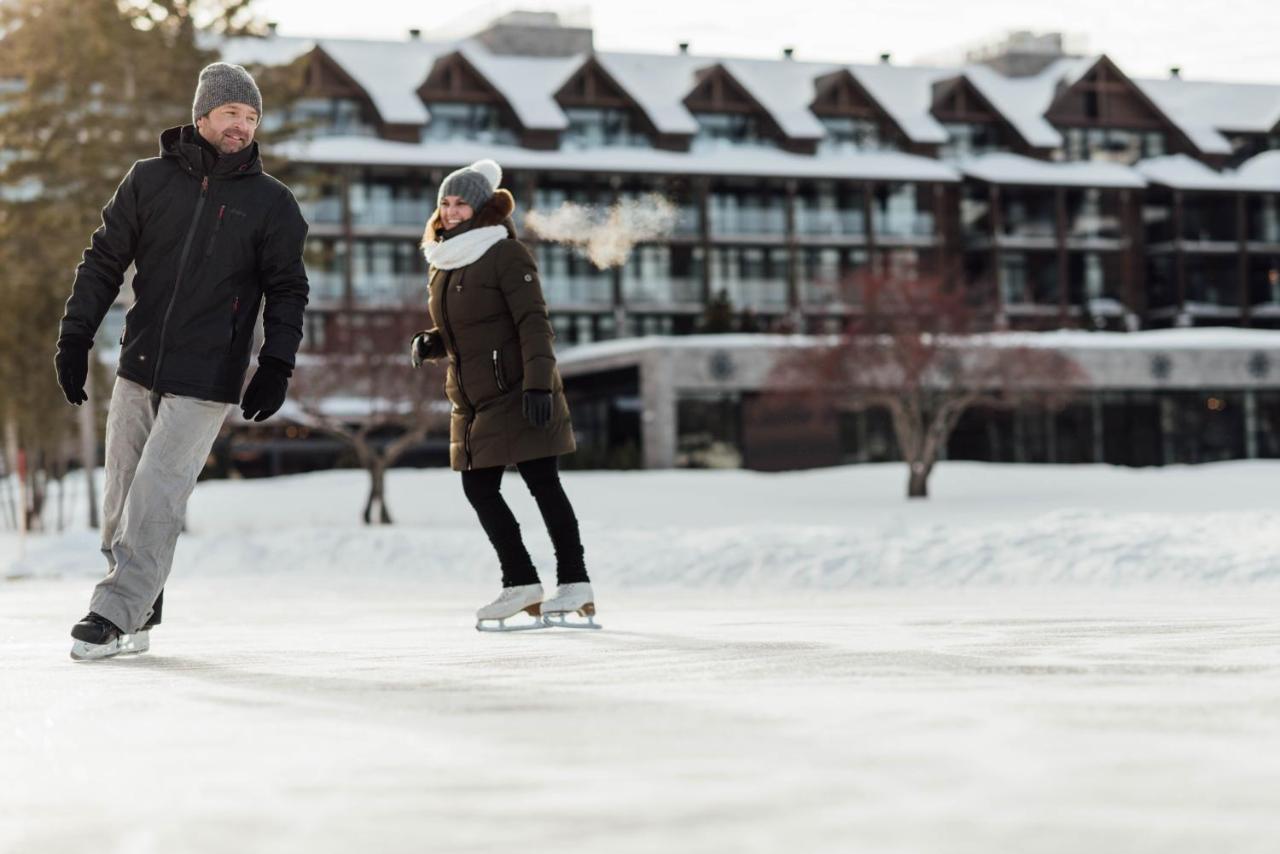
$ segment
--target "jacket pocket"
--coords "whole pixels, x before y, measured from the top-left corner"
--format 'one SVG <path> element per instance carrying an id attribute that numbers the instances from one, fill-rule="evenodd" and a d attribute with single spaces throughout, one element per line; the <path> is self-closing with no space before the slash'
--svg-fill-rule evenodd
<path id="1" fill-rule="evenodd" d="M 494 349 L 492 353 L 493 370 L 496 383 L 500 393 L 505 393 L 509 390 L 506 380 L 505 371 L 502 365 L 500 350 Z"/>
<path id="2" fill-rule="evenodd" d="M 214 229 L 207 244 L 206 250 L 203 256 L 207 259 L 211 256 L 220 230 L 222 225 L 227 206 L 224 204 L 219 207 Z"/>

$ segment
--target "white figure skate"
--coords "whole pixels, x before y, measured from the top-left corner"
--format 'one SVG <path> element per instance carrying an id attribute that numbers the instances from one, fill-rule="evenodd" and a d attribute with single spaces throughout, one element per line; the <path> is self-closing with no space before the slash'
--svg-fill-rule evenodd
<path id="1" fill-rule="evenodd" d="M 505 587 L 499 597 L 491 603 L 478 609 L 476 629 L 480 631 L 498 632 L 520 631 L 546 628 L 540 617 L 543 592 L 540 584 Z M 523 612 L 528 614 L 535 619 L 532 623 L 521 622 L 514 625 L 507 625 L 506 620 Z"/>
<path id="2" fill-rule="evenodd" d="M 541 603 L 542 622 L 549 627 L 558 627 L 588 629 L 599 629 L 603 627 L 594 621 L 595 612 L 594 597 L 590 583 L 584 582 L 559 585 L 554 596 Z M 570 620 L 571 613 L 586 620 Z"/>

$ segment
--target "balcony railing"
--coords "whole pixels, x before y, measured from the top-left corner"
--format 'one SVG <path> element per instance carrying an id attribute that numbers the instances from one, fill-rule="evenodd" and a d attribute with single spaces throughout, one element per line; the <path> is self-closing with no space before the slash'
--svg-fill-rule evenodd
<path id="1" fill-rule="evenodd" d="M 309 224 L 340 224 L 342 220 L 342 207 L 341 200 L 337 198 L 325 198 L 321 199 L 302 201 L 299 205 L 304 218 Z"/>
<path id="2" fill-rule="evenodd" d="M 354 300 L 360 305 L 385 305 L 408 306 L 419 305 L 425 309 L 427 298 L 427 274 L 423 273 L 357 273 L 353 282 Z"/>
<path id="3" fill-rule="evenodd" d="M 745 208 L 727 209 L 712 207 L 710 211 L 711 232 L 715 235 L 772 235 L 783 236 L 786 232 L 786 212 L 780 208 Z"/>
<path id="4" fill-rule="evenodd" d="M 934 217 L 932 213 L 898 214 L 885 215 L 877 211 L 873 213 L 873 221 L 875 234 L 879 237 L 894 237 L 917 238 L 931 237 L 935 234 Z"/>
<path id="5" fill-rule="evenodd" d="M 788 301 L 788 292 L 787 283 L 780 279 L 737 279 L 730 282 L 720 283 L 713 282 L 711 286 L 712 295 L 724 289 L 734 310 L 738 310 L 748 307 L 759 309 L 764 308 L 786 308 Z"/>
<path id="6" fill-rule="evenodd" d="M 702 284 L 700 278 L 678 277 L 623 279 L 623 298 L 627 304 L 647 304 L 702 303 Z"/>
<path id="7" fill-rule="evenodd" d="M 548 274 L 544 272 L 541 284 L 546 298 L 551 305 L 562 304 L 589 304 L 612 305 L 613 299 L 612 276 L 589 275 Z"/>
<path id="8" fill-rule="evenodd" d="M 860 210 L 815 210 L 798 207 L 795 212 L 796 233 L 801 236 L 834 236 L 865 237 L 865 214 Z"/>
<path id="9" fill-rule="evenodd" d="M 308 269 L 307 273 L 311 300 L 317 302 L 337 302 L 343 300 L 345 292 L 344 277 L 341 272 L 312 269 Z"/>
<path id="10" fill-rule="evenodd" d="M 361 226 L 411 226 L 423 228 L 436 207 L 433 201 L 422 199 L 396 199 L 394 200 L 381 200 L 353 206 L 352 214 L 353 224 Z"/>

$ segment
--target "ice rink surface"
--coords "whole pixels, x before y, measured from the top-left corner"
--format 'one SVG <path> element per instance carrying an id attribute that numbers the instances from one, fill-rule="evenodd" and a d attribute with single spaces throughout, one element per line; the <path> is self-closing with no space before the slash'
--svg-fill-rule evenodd
<path id="1" fill-rule="evenodd" d="M 354 579 L 316 582 L 201 578 L 174 592 L 149 654 L 106 662 L 74 665 L 67 658 L 67 603 L 84 599 L 83 581 L 35 579 L 5 584 L 0 600 L 0 852 L 303 852 L 518 851 L 703 852 L 1273 852 L 1280 826 L 1280 597 L 1224 593 L 897 589 L 837 597 L 732 598 L 716 602 L 687 591 L 627 593 L 601 605 L 602 632 L 476 633 L 467 614 L 476 604 L 421 584 Z"/>

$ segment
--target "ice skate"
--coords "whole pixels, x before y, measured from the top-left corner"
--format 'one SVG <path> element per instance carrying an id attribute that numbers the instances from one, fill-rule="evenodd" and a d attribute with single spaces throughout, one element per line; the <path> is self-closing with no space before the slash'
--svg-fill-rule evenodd
<path id="1" fill-rule="evenodd" d="M 504 588 L 500 596 L 493 602 L 477 610 L 477 631 L 498 632 L 520 631 L 546 628 L 540 617 L 543 592 L 541 584 L 532 584 Z M 534 618 L 532 623 L 522 621 L 511 626 L 505 621 L 523 612 Z"/>
<path id="2" fill-rule="evenodd" d="M 559 585 L 554 596 L 544 601 L 541 610 L 543 623 L 548 626 L 569 628 L 598 629 L 603 627 L 594 621 L 595 609 L 593 592 L 589 582 L 578 582 Z M 571 619 L 569 615 L 576 615 L 584 620 Z"/>
<path id="3" fill-rule="evenodd" d="M 91 612 L 74 626 L 71 633 L 74 641 L 70 655 L 73 660 L 80 661 L 98 660 L 121 655 L 139 654 L 149 650 L 149 628 L 130 634 L 125 634 L 114 624 L 97 614 Z"/>

